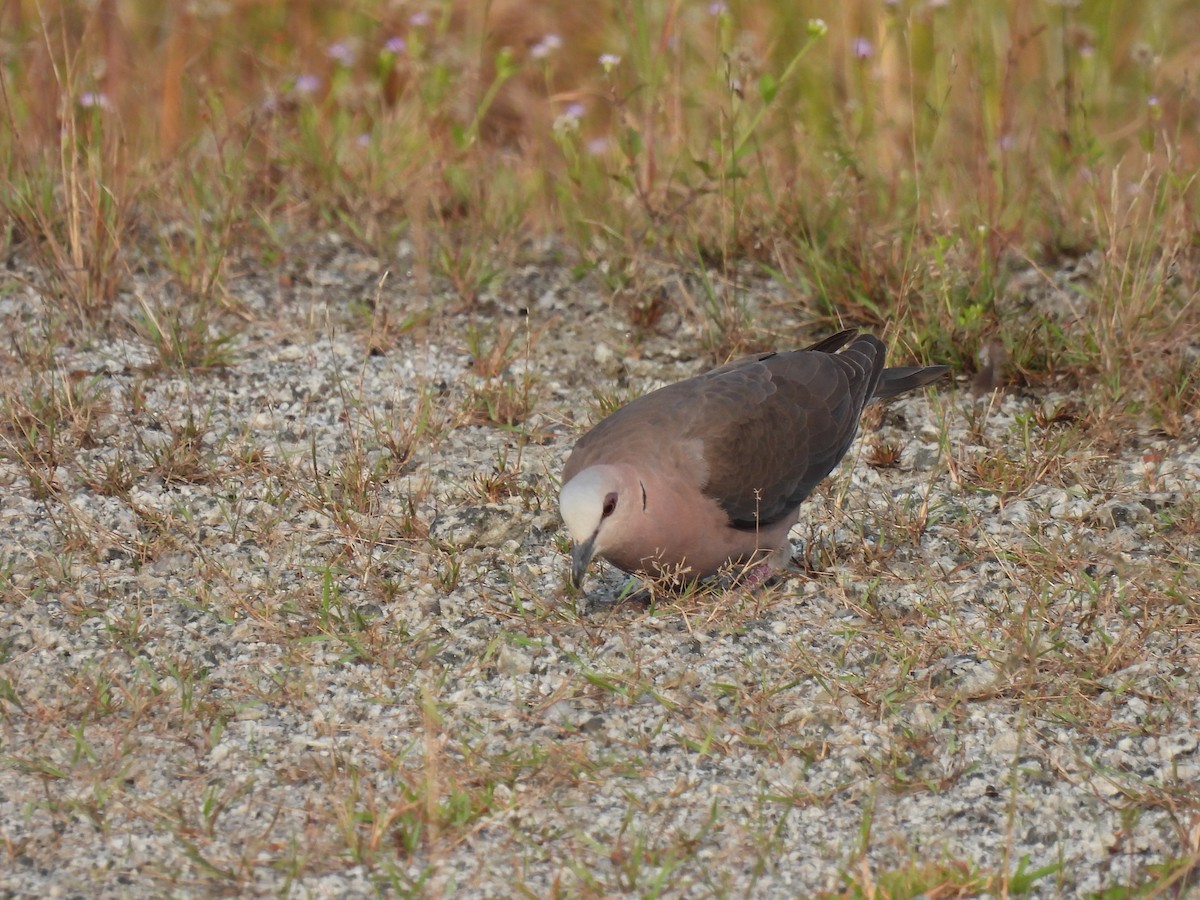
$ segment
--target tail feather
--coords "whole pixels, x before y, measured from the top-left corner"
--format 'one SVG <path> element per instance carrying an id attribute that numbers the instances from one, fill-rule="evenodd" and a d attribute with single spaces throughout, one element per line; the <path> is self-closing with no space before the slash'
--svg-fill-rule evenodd
<path id="1" fill-rule="evenodd" d="M 931 383 L 950 371 L 948 366 L 941 365 L 937 366 L 913 366 L 885 368 L 873 394 L 874 399 L 886 399 Z"/>
<path id="2" fill-rule="evenodd" d="M 817 342 L 802 349 L 809 352 L 815 352 L 834 353 L 858 336 L 858 329 L 846 329 L 828 336 Z"/>
<path id="3" fill-rule="evenodd" d="M 872 391 L 867 395 L 873 400 L 883 400 L 932 383 L 951 370 L 947 365 L 932 366 L 911 366 L 883 368 L 881 372 L 872 376 L 875 380 L 875 385 L 868 384 Z M 873 367 L 882 365 L 884 347 L 881 341 L 872 335 L 860 335 L 857 329 L 846 329 L 829 336 L 803 349 L 807 351 L 859 357 L 864 372 L 869 372 Z"/>

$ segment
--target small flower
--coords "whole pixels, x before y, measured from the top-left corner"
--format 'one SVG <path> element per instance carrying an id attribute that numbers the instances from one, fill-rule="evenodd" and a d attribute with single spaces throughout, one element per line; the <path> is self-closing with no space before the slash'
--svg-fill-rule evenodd
<path id="1" fill-rule="evenodd" d="M 610 53 L 604 53 L 599 58 L 600 64 L 605 74 L 610 74 L 616 66 L 620 64 L 621 60 L 621 56 Z"/>
<path id="2" fill-rule="evenodd" d="M 302 95 L 311 95 L 316 93 L 321 87 L 321 80 L 318 76 L 310 74 L 302 74 L 295 79 L 294 86 L 295 92 Z"/>
<path id="3" fill-rule="evenodd" d="M 93 108 L 105 110 L 109 109 L 111 105 L 110 101 L 106 94 L 99 92 L 85 92 L 79 96 L 79 105 L 85 108 Z"/>
<path id="4" fill-rule="evenodd" d="M 859 36 L 853 39 L 851 43 L 852 52 L 857 59 L 862 60 L 867 59 L 873 55 L 874 49 L 871 41 L 864 37 Z"/>
<path id="5" fill-rule="evenodd" d="M 722 2 L 711 2 L 708 7 L 708 14 L 714 17 L 724 16 L 728 14 L 728 7 L 726 3 Z"/>
<path id="6" fill-rule="evenodd" d="M 417 28 L 422 28 L 428 25 L 432 19 L 427 11 L 421 10 L 412 14 L 409 19 L 410 25 Z"/>
<path id="7" fill-rule="evenodd" d="M 1160 102 L 1158 97 L 1152 94 L 1147 100 L 1147 105 L 1152 108 L 1159 106 Z"/>
<path id="8" fill-rule="evenodd" d="M 364 132 L 359 135 L 356 140 L 357 147 L 364 148 L 369 147 L 372 141 L 370 133 Z"/>
<path id="9" fill-rule="evenodd" d="M 562 46 L 562 40 L 560 36 L 554 33 L 548 33 L 530 49 L 530 56 L 535 59 L 544 59 Z"/>
<path id="10" fill-rule="evenodd" d="M 407 42 L 403 37 L 395 36 L 388 39 L 384 46 L 385 51 L 394 55 L 403 55 L 407 50 Z"/>
<path id="11" fill-rule="evenodd" d="M 561 138 L 577 133 L 579 129 L 580 119 L 579 115 L 573 115 L 573 109 L 569 108 L 557 117 L 552 124 L 552 130 L 556 137 Z"/>
<path id="12" fill-rule="evenodd" d="M 1011 150 L 1015 144 L 1015 140 L 1012 135 L 1008 133 L 1003 133 L 997 140 L 998 149 L 1003 152 Z"/>
<path id="13" fill-rule="evenodd" d="M 328 47 L 326 51 L 327 56 L 335 62 L 347 67 L 352 66 L 355 60 L 355 54 L 352 48 L 347 44 L 343 42 L 336 42 Z"/>
<path id="14" fill-rule="evenodd" d="M 1154 64 L 1155 60 L 1155 55 L 1151 47 L 1146 42 L 1137 42 L 1132 47 L 1130 53 L 1132 58 L 1137 65 L 1148 68 Z"/>
<path id="15" fill-rule="evenodd" d="M 573 102 L 567 106 L 563 112 L 556 118 L 552 126 L 555 135 L 561 138 L 569 134 L 573 134 L 578 132 L 581 120 L 587 108 L 581 102 Z"/>
<path id="16" fill-rule="evenodd" d="M 609 145 L 607 137 L 599 136 L 589 140 L 586 145 L 586 150 L 589 155 L 594 156 L 602 156 L 607 150 Z"/>
<path id="17" fill-rule="evenodd" d="M 808 19 L 807 28 L 807 32 L 809 36 L 814 38 L 823 37 L 828 33 L 828 27 L 824 20 L 819 18 Z"/>

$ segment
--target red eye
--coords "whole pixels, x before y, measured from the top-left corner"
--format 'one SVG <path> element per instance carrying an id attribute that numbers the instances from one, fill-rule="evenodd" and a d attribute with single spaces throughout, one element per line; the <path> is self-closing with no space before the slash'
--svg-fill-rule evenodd
<path id="1" fill-rule="evenodd" d="M 608 518 L 615 510 L 617 505 L 618 495 L 614 492 L 610 492 L 605 499 L 602 510 L 602 518 Z"/>

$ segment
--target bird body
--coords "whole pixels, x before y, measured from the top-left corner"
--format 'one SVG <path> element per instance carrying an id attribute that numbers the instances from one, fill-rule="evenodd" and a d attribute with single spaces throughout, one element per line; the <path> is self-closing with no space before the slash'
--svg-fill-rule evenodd
<path id="1" fill-rule="evenodd" d="M 785 545 L 803 499 L 830 473 L 853 443 L 862 411 L 868 403 L 927 384 L 947 372 L 947 366 L 884 368 L 885 347 L 877 338 L 848 329 L 802 350 L 757 354 L 644 395 L 605 418 L 579 440 L 565 466 L 559 509 L 574 542 L 572 579 L 578 586 L 593 555 L 601 556 L 628 573 L 689 579 L 712 575 L 730 563 L 757 564 Z"/>

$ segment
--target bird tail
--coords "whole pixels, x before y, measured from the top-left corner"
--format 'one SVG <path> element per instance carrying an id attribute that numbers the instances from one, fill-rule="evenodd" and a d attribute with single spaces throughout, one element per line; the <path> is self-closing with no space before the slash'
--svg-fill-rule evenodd
<path id="1" fill-rule="evenodd" d="M 940 365 L 938 366 L 914 366 L 885 368 L 874 390 L 873 398 L 877 400 L 885 399 L 926 385 L 936 380 L 949 371 L 949 366 Z"/>
<path id="2" fill-rule="evenodd" d="M 806 350 L 857 358 L 864 372 L 877 371 L 875 384 L 871 386 L 869 378 L 867 384 L 871 389 L 870 400 L 883 400 L 931 383 L 950 371 L 949 366 L 915 366 L 883 368 L 885 346 L 878 338 L 869 334 L 859 335 L 857 329 L 847 329 L 829 336 L 806 348 Z"/>

